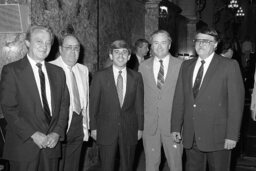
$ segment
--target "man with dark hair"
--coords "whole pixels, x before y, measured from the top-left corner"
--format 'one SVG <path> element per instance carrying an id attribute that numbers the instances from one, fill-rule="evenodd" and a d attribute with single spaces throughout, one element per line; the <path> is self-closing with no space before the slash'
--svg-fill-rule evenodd
<path id="1" fill-rule="evenodd" d="M 171 111 L 174 93 L 179 71 L 182 62 L 179 58 L 175 58 L 168 52 L 171 47 L 172 40 L 168 32 L 164 30 L 159 30 L 154 32 L 151 36 L 151 49 L 154 55 L 154 56 L 146 60 L 141 64 L 139 68 L 139 72 L 141 72 L 143 78 L 145 95 L 144 102 L 144 112 L 145 110 L 144 119 L 145 117 L 143 136 L 143 142 L 146 160 L 146 171 L 155 171 L 159 170 L 159 166 L 161 162 L 161 147 L 163 146 L 164 151 L 169 167 L 171 171 L 182 171 L 182 150 L 183 152 L 182 144 L 178 144 L 174 142 L 171 136 L 170 129 L 170 122 L 172 115 Z"/>
<path id="2" fill-rule="evenodd" d="M 79 57 L 80 49 L 80 44 L 78 40 L 74 34 L 65 33 L 60 40 L 60 44 L 59 48 L 60 56 L 55 60 L 50 63 L 57 65 L 64 70 L 66 77 L 66 82 L 69 90 L 70 96 L 69 116 L 67 133 L 66 140 L 62 143 L 63 147 L 63 153 L 62 157 L 60 161 L 60 171 L 79 171 L 79 165 L 80 157 L 83 141 L 88 141 L 89 136 L 88 131 L 89 127 L 88 122 L 89 116 L 89 91 L 88 68 L 82 64 L 76 63 Z"/>
<path id="3" fill-rule="evenodd" d="M 7 121 L 6 143 L 5 141 L 3 158 L 10 160 L 10 171 L 54 171 L 58 170 L 58 161 L 61 154 L 61 146 L 60 141 L 65 140 L 65 134 L 68 118 L 69 94 L 67 89 L 65 75 L 61 68 L 44 61 L 50 52 L 53 36 L 49 28 L 35 25 L 31 27 L 27 34 L 27 38 L 25 42 L 28 48 L 28 54 L 22 59 L 7 65 L 3 67 L 0 88 L 0 101 L 4 116 Z"/>
<path id="4" fill-rule="evenodd" d="M 178 143 L 182 140 L 186 154 L 186 171 L 201 171 L 205 170 L 207 160 L 210 171 L 225 171 L 229 170 L 230 164 L 231 150 L 236 146 L 239 136 L 242 115 L 244 103 L 244 86 L 240 70 L 237 61 L 221 57 L 215 53 L 218 42 L 218 33 L 213 29 L 209 28 L 205 28 L 196 32 L 195 41 L 195 49 L 199 57 L 189 60 L 183 62 L 176 87 L 173 105 L 171 124 L 171 130 L 174 141 Z M 181 131 L 183 135 L 181 138 Z"/>
<path id="5" fill-rule="evenodd" d="M 141 74 L 132 70 L 127 68 L 126 64 L 130 57 L 130 49 L 126 42 L 122 40 L 116 40 L 111 45 L 109 49 L 109 56 L 113 63 L 110 67 L 98 72 L 94 75 L 90 89 L 90 108 L 89 106 L 91 136 L 92 136 L 99 146 L 101 166 L 101 171 L 113 171 L 115 164 L 117 150 L 119 149 L 120 159 L 120 166 L 122 171 L 132 171 L 135 150 L 137 142 L 142 136 L 143 124 L 143 103 L 143 95 L 144 97 L 143 84 Z"/>
<path id="6" fill-rule="evenodd" d="M 136 71 L 138 71 L 139 65 L 140 63 L 144 61 L 147 54 L 149 50 L 148 48 L 149 44 L 149 42 L 145 39 L 138 39 L 135 43 L 135 52 L 134 54 L 132 53 L 130 58 L 128 62 L 127 63 L 127 67 L 132 69 Z"/>

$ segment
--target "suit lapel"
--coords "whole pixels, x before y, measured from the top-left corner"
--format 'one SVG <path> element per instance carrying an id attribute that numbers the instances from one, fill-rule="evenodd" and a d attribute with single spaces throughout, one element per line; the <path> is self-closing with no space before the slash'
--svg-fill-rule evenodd
<path id="1" fill-rule="evenodd" d="M 113 66 L 111 65 L 107 70 L 107 74 L 106 78 L 107 86 L 109 87 L 108 89 L 109 91 L 113 91 L 114 92 L 110 94 L 113 94 L 114 105 L 118 106 L 116 105 L 120 106 L 120 104 L 117 92 L 115 81 L 113 70 Z"/>
<path id="2" fill-rule="evenodd" d="M 203 93 L 207 87 L 207 86 L 209 83 L 214 73 L 215 72 L 218 65 L 219 60 L 218 59 L 216 56 L 216 53 L 213 57 L 213 58 L 207 70 L 202 83 L 199 91 L 197 97 L 200 97 L 201 93 L 202 95 Z"/>
<path id="3" fill-rule="evenodd" d="M 173 58 L 170 56 L 169 60 L 168 69 L 166 75 L 167 73 L 163 87 L 162 91 L 163 90 L 164 90 L 170 87 L 168 86 L 173 84 L 171 84 L 174 80 L 174 79 L 173 75 L 172 75 L 174 71 L 176 66 L 175 66 Z"/>
<path id="4" fill-rule="evenodd" d="M 149 61 L 147 69 L 148 69 L 147 74 L 148 72 L 148 76 L 149 80 L 148 78 L 149 81 L 148 86 L 150 86 L 154 89 L 158 89 L 157 86 L 154 75 L 153 68 L 154 58 L 153 57 L 149 59 L 151 61 Z"/>
<path id="5" fill-rule="evenodd" d="M 193 74 L 197 59 L 194 59 L 188 67 L 187 72 L 186 70 L 187 75 L 187 79 L 189 84 L 189 91 L 191 99 L 195 100 L 194 99 L 193 92 Z"/>
<path id="6" fill-rule="evenodd" d="M 54 91 L 57 87 L 57 85 L 55 85 L 56 77 L 54 73 L 49 66 L 50 65 L 46 62 L 45 61 L 45 65 L 47 73 L 49 79 L 50 89 L 51 95 L 51 99 L 52 115 L 52 120 L 54 119 L 55 113 L 55 104 L 54 102 L 58 100 L 56 100 L 57 96 L 55 94 L 56 91 Z"/>
<path id="7" fill-rule="evenodd" d="M 48 129 L 48 124 L 47 124 L 43 109 L 43 108 L 40 97 L 35 78 L 32 68 L 32 67 L 29 62 L 27 58 L 28 57 L 24 57 L 22 61 L 22 66 L 24 66 L 22 75 L 24 76 L 23 79 L 27 89 L 29 91 L 28 96 L 31 96 L 31 98 L 35 104 L 36 105 L 35 110 L 35 115 L 37 115 L 37 118 L 41 118 L 39 119 L 40 121 L 42 120 L 46 122 L 41 122 L 41 125 Z"/>
<path id="8" fill-rule="evenodd" d="M 132 83 L 133 80 L 129 69 L 127 67 L 127 77 L 126 86 L 126 90 L 123 103 L 122 108 L 123 108 L 126 103 L 124 102 L 128 101 L 129 96 L 128 95 L 127 97 L 128 93 L 129 95 L 132 89 L 132 85 L 131 87 Z"/>

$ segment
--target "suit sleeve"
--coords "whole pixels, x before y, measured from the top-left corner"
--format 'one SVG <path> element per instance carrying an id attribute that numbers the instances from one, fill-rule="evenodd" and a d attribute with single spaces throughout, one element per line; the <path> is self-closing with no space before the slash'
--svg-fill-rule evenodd
<path id="1" fill-rule="evenodd" d="M 181 66 L 177 82 L 175 90 L 172 108 L 171 125 L 171 132 L 181 132 L 182 127 L 183 123 L 184 113 L 184 94 L 183 85 L 184 87 L 183 79 L 183 75 L 184 61 L 181 65 Z"/>
<path id="2" fill-rule="evenodd" d="M 250 108 L 251 110 L 256 112 L 256 72 L 255 70 L 254 77 L 254 84 L 253 91 L 251 97 L 251 104 Z"/>
<path id="3" fill-rule="evenodd" d="M 96 73 L 92 81 L 90 88 L 90 92 L 89 107 L 90 124 L 90 129 L 93 130 L 97 130 L 97 119 L 98 109 L 100 106 L 100 97 L 101 91 L 100 84 L 101 86 L 99 74 Z"/>
<path id="4" fill-rule="evenodd" d="M 6 66 L 4 66 L 2 70 L 1 82 L 0 87 L 0 101 L 2 110 L 5 118 L 8 124 L 13 131 L 24 141 L 28 140 L 34 132 L 36 132 L 30 125 L 20 114 L 18 99 L 17 97 L 18 91 L 17 85 L 13 68 Z"/>
<path id="5" fill-rule="evenodd" d="M 86 96 L 85 95 L 86 100 L 85 109 L 83 109 L 83 125 L 84 139 L 82 140 L 87 141 L 88 141 L 89 136 L 87 135 L 89 135 L 88 130 L 90 129 L 89 122 L 90 121 L 89 114 L 89 72 L 87 68 L 88 67 L 84 67 L 84 69 L 85 75 L 84 75 L 86 79 L 85 86 L 85 91 L 84 89 Z"/>
<path id="6" fill-rule="evenodd" d="M 226 139 L 230 139 L 233 140 L 238 141 L 240 130 L 242 116 L 243 112 L 244 102 L 244 97 L 245 93 L 244 90 L 244 86 L 241 74 L 238 63 L 232 59 L 232 63 L 229 65 L 230 67 L 228 71 L 227 87 L 228 89 L 228 113 L 227 128 L 227 132 Z"/>
<path id="7" fill-rule="evenodd" d="M 69 105 L 70 101 L 69 92 L 66 83 L 66 78 L 63 70 L 61 70 L 61 72 L 59 74 L 61 78 L 62 85 L 62 93 L 60 101 L 60 106 L 59 117 L 56 125 L 53 131 L 54 132 L 59 134 L 60 135 L 60 139 L 62 142 L 65 138 L 66 130 L 68 122 L 69 109 Z"/>
<path id="8" fill-rule="evenodd" d="M 139 74 L 137 87 L 136 94 L 136 103 L 135 101 L 136 107 L 136 111 L 138 119 L 138 128 L 139 130 L 143 130 L 144 128 L 144 87 L 142 77 L 140 72 Z"/>

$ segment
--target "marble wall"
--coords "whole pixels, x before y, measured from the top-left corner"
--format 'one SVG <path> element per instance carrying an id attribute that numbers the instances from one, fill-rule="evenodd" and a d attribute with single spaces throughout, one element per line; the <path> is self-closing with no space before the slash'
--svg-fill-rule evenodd
<path id="1" fill-rule="evenodd" d="M 24 33 L 0 33 L 0 74 L 2 69 L 2 68 L 4 65 L 17 60 L 21 58 L 27 53 L 27 49 L 24 43 L 25 35 Z M 12 4 L 16 4 L 18 3 L 22 5 L 27 5 L 30 3 L 26 0 L 4 0 L 0 0 L 0 4 L 6 4 L 4 3 Z"/>
<path id="2" fill-rule="evenodd" d="M 108 47 L 111 42 L 117 39 L 123 39 L 132 45 L 139 38 L 145 38 L 145 1 L 139 0 L 58 0 L 11 0 L 0 0 L 0 3 L 17 3 L 29 6 L 30 12 L 30 19 L 32 24 L 50 25 L 57 39 L 60 35 L 62 30 L 66 29 L 68 27 L 72 27 L 80 40 L 82 47 L 81 55 L 79 62 L 88 66 L 89 70 L 93 72 L 103 67 L 103 65 L 108 58 Z M 3 65 L 23 57 L 27 50 L 24 44 L 25 33 L 6 34 L 0 34 L 0 55 L 1 53 L 0 70 Z M 58 44 L 56 40 L 52 47 L 50 55 L 46 60 L 53 60 L 58 54 Z M 9 48 L 14 47 L 14 51 Z"/>
<path id="3" fill-rule="evenodd" d="M 145 27 L 144 24 L 145 10 L 144 3 L 140 1 L 134 0 L 100 0 L 99 7 L 99 43 L 99 61 L 98 65 L 101 69 L 108 60 L 108 48 L 111 43 L 115 40 L 119 39 L 123 39 L 127 41 L 130 45 L 134 43 L 136 38 L 144 38 Z M 93 62 L 95 63 L 98 61 L 94 60 Z"/>
<path id="4" fill-rule="evenodd" d="M 78 37 L 82 47 L 81 55 L 79 61 L 80 62 L 88 66 L 90 70 L 95 70 L 94 62 L 97 58 L 97 3 L 93 0 L 32 0 L 31 3 L 31 20 L 32 24 L 44 24 L 49 25 L 52 29 L 57 38 L 59 37 L 62 31 L 68 27 L 74 28 L 76 36 Z M 52 48 L 51 52 L 52 56 L 56 56 L 58 49 L 58 45 L 56 41 Z"/>

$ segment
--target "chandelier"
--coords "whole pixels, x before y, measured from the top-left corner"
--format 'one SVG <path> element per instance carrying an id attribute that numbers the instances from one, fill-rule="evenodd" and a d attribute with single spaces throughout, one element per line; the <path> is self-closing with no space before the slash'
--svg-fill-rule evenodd
<path id="1" fill-rule="evenodd" d="M 240 6 L 236 13 L 237 18 L 238 17 L 242 17 L 246 15 L 245 14 L 241 6 Z"/>
<path id="2" fill-rule="evenodd" d="M 239 7 L 237 0 L 230 0 L 229 5 L 228 3 L 228 8 L 230 8 L 234 9 Z"/>

